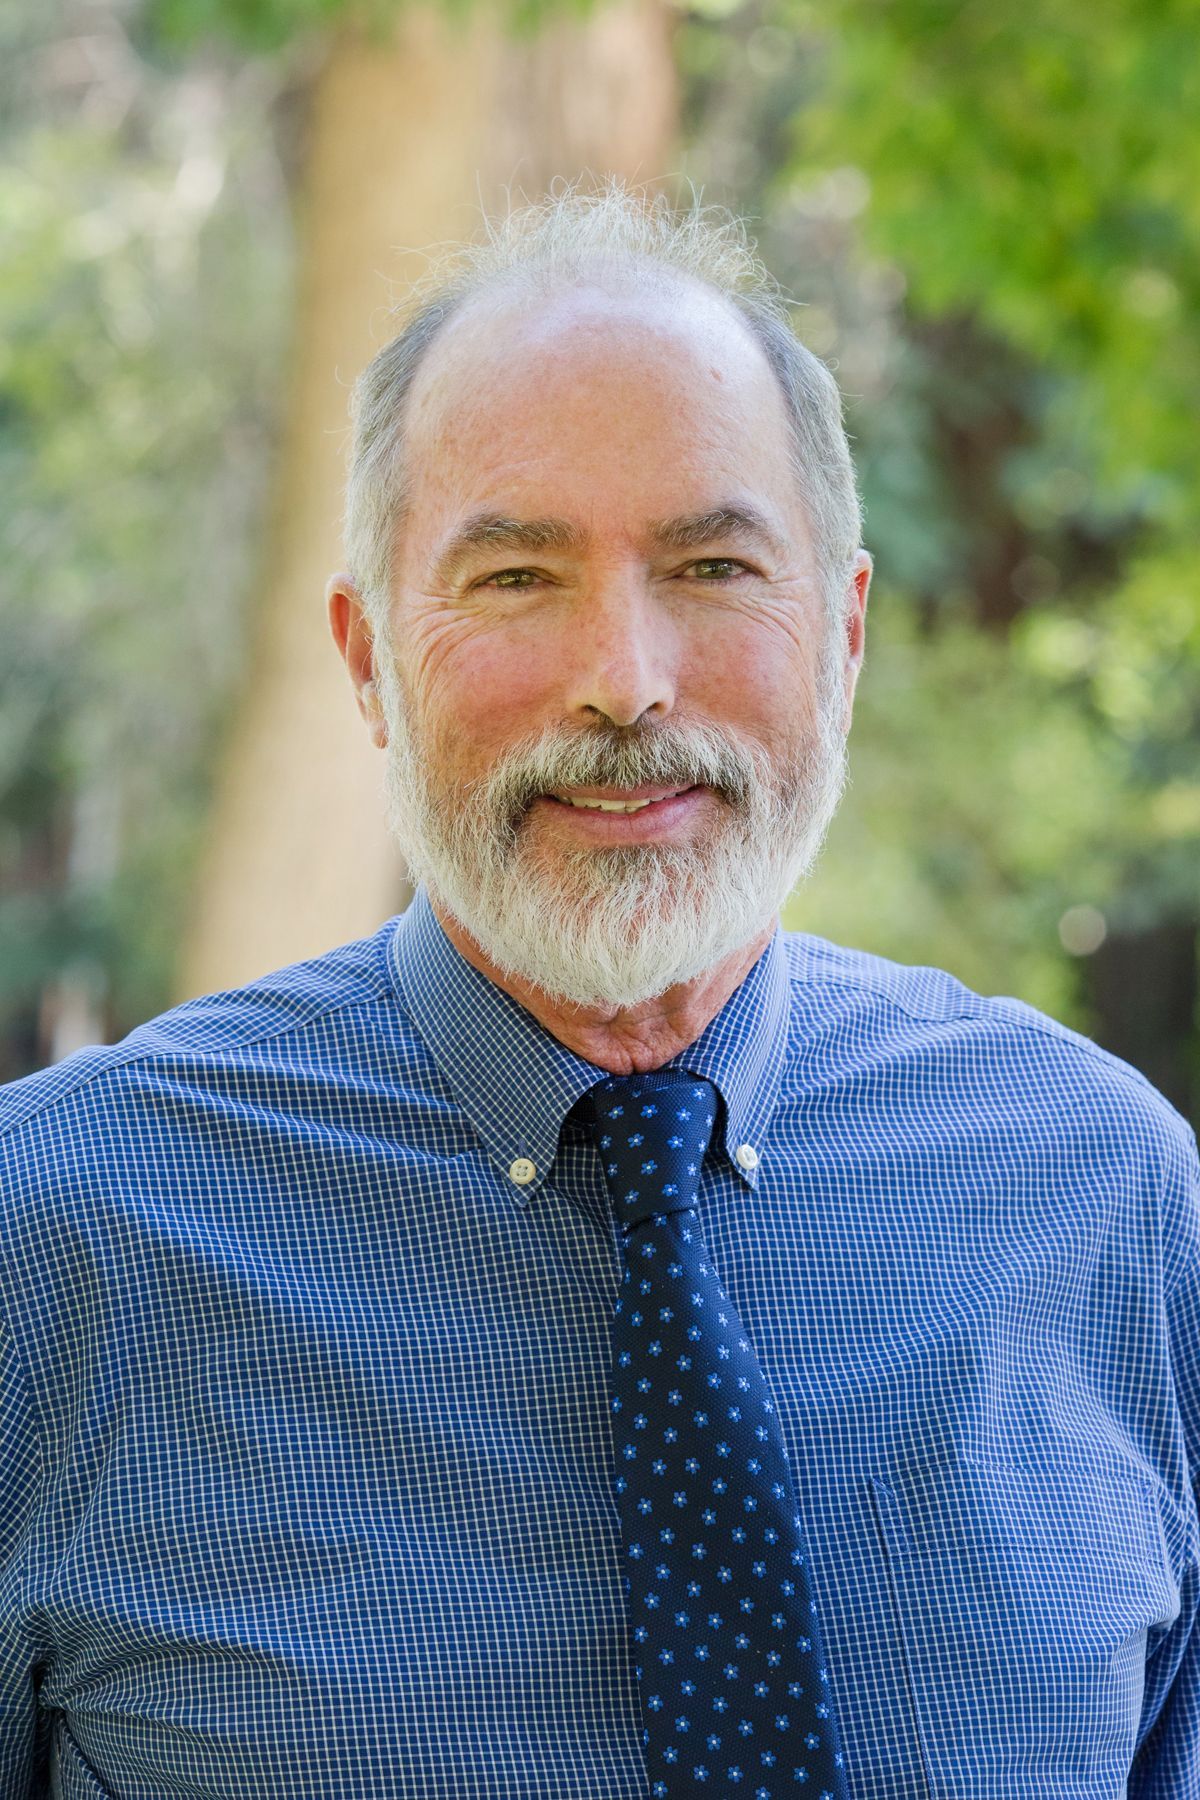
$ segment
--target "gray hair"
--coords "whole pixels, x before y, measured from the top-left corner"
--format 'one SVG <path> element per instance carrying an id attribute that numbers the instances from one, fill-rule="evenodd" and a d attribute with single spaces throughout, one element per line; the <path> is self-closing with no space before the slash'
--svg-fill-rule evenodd
<path id="1" fill-rule="evenodd" d="M 404 458 L 403 417 L 417 371 L 429 347 L 449 320 L 477 295 L 518 288 L 543 294 L 606 270 L 624 279 L 668 284 L 674 276 L 698 281 L 730 304 L 748 325 L 780 383 L 791 429 L 792 465 L 808 518 L 830 620 L 842 618 L 852 563 L 860 544 L 861 510 L 837 385 L 827 366 L 795 337 L 788 309 L 792 303 L 755 253 L 742 220 L 722 207 L 701 207 L 693 190 L 691 210 L 675 213 L 663 193 L 646 200 L 609 174 L 600 193 L 582 193 L 571 182 L 545 199 L 485 222 L 485 240 L 450 246 L 391 316 L 408 313 L 407 322 L 358 377 L 351 399 L 352 433 L 343 530 L 349 570 L 378 641 L 388 644 L 387 615 L 395 547 L 412 493 L 412 471 Z"/>

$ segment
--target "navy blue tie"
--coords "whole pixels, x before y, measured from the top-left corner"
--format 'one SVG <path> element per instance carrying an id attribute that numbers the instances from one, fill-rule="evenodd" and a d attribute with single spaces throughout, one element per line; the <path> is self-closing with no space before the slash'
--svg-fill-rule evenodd
<path id="1" fill-rule="evenodd" d="M 605 1079 L 590 1090 L 592 1125 L 624 1244 L 625 1266 L 614 1314 L 612 1423 L 617 1497 L 625 1552 L 626 1590 L 651 1795 L 657 1800 L 705 1795 L 706 1800 L 850 1800 L 788 1459 L 766 1378 L 704 1246 L 696 1209 L 701 1171 L 717 1111 L 717 1091 L 706 1079 L 673 1069 Z"/>

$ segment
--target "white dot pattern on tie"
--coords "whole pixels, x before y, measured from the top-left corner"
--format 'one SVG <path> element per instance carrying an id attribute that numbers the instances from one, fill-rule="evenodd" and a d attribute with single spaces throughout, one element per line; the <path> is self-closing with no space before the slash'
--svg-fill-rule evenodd
<path id="1" fill-rule="evenodd" d="M 744 1793 L 749 1800 L 775 1800 L 804 1791 L 808 1800 L 849 1800 L 786 1450 L 765 1376 L 705 1250 L 695 1206 L 718 1099 L 711 1082 L 678 1070 L 603 1080 L 591 1090 L 595 1137 L 624 1243 L 625 1267 L 614 1313 L 612 1422 L 617 1496 L 628 1573 L 625 1580 L 652 1800 Z"/>

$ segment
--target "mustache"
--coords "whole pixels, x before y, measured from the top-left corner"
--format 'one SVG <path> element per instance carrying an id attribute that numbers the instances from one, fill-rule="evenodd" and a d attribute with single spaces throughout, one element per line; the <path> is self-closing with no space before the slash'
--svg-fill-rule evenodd
<path id="1" fill-rule="evenodd" d="M 540 796 L 567 788 L 585 786 L 632 787 L 654 785 L 680 789 L 704 785 L 735 806 L 747 802 L 756 778 L 755 758 L 709 725 L 690 730 L 606 728 L 568 736 L 553 728 L 513 747 L 497 765 L 463 785 L 463 798 L 483 801 L 488 808 L 518 821 Z"/>

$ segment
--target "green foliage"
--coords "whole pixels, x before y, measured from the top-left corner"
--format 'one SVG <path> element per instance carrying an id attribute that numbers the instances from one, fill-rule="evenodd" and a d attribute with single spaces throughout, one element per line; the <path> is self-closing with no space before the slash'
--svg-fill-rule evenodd
<path id="1" fill-rule="evenodd" d="M 366 39 L 384 43 L 394 34 L 396 19 L 403 10 L 403 0 L 154 0 L 148 18 L 155 33 L 172 48 L 185 51 L 205 42 L 229 43 L 256 53 L 281 50 L 295 40 L 336 26 L 358 30 Z M 588 16 L 597 0 L 501 0 L 498 15 L 515 38 L 530 37 L 550 16 Z M 466 25 L 477 12 L 482 0 L 439 0 L 439 10 L 449 19 Z"/>
<path id="2" fill-rule="evenodd" d="M 1141 0 L 1050 0 L 1033 14 L 1015 1 L 938 7 L 921 0 L 832 0 L 821 8 L 827 35 L 827 85 L 821 101 L 795 118 L 797 166 L 849 160 L 869 177 L 871 199 L 862 219 L 865 242 L 905 270 L 910 308 L 936 315 L 967 305 L 980 320 L 1039 364 L 1080 378 L 1060 390 L 1056 431 L 1088 440 L 1108 500 L 1145 506 L 1165 521 L 1183 524 L 1193 499 L 1195 419 L 1200 397 L 1200 133 L 1200 14 L 1191 0 L 1148 6 Z"/>
<path id="3" fill-rule="evenodd" d="M 1063 705 L 1057 669 L 1020 656 L 1002 638 L 980 632 L 968 618 L 950 619 L 932 637 L 923 631 L 910 601 L 893 589 L 870 628 L 869 668 L 861 681 L 850 745 L 851 783 L 817 872 L 789 903 L 788 924 L 910 962 L 939 964 L 980 990 L 1012 992 L 1081 1027 L 1088 1022 L 1059 935 L 1059 921 L 1070 907 L 1095 904 L 1113 890 L 1136 811 L 1122 793 L 1119 749 L 1110 732 L 1084 709 Z"/>
<path id="4" fill-rule="evenodd" d="M 118 1031 L 161 1003 L 171 972 L 211 757 L 242 657 L 251 525 L 256 521 L 286 325 L 287 215 L 269 160 L 245 138 L 245 105 L 218 66 L 165 78 L 129 53 L 120 75 L 124 106 L 93 90 L 89 106 L 11 111 L 0 184 L 0 476 L 5 490 L 5 555 L 0 585 L 0 1018 L 11 1021 L 35 1006 L 52 972 L 86 973 Z M 50 19 L 45 43 L 25 45 L 32 87 L 54 41 Z"/>

